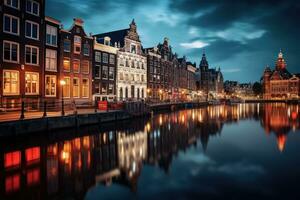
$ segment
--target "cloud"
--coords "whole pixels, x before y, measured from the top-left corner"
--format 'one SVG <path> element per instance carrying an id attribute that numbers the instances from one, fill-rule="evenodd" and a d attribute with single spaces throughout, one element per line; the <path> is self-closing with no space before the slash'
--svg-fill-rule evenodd
<path id="1" fill-rule="evenodd" d="M 209 45 L 210 44 L 205 42 L 199 41 L 192 41 L 194 42 L 186 43 L 182 43 L 179 45 L 187 49 L 197 49 L 205 47 Z"/>
<path id="2" fill-rule="evenodd" d="M 226 69 L 222 69 L 222 72 L 225 73 L 234 73 L 239 72 L 242 70 L 239 68 L 230 68 L 228 69 L 227 67 Z"/>

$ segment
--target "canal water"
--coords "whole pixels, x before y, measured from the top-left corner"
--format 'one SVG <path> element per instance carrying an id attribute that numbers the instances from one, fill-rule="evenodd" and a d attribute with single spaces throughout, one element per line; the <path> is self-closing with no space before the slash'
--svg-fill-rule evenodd
<path id="1" fill-rule="evenodd" d="M 249 104 L 212 106 L 198 109 L 183 110 L 170 113 L 158 114 L 149 119 L 138 119 L 100 126 L 94 126 L 77 129 L 64 130 L 52 133 L 45 133 L 9 140 L 0 140 L 0 199 L 84 199 L 88 200 L 99 199 L 251 199 L 300 199 L 299 187 L 300 167 L 300 126 L 299 105 L 288 105 L 281 103 L 275 104 Z"/>

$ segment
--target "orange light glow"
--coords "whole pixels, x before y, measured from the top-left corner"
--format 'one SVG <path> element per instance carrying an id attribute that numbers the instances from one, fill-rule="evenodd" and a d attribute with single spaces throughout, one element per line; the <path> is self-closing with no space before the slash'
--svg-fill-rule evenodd
<path id="1" fill-rule="evenodd" d="M 284 150 L 286 142 L 286 136 L 282 134 L 283 135 L 279 135 L 277 138 L 278 146 L 278 148 L 280 151 L 281 152 Z"/>
<path id="2" fill-rule="evenodd" d="M 29 164 L 31 163 L 29 162 L 35 161 L 39 161 L 40 157 L 40 147 L 31 147 L 33 148 L 29 148 L 25 150 L 26 163 Z"/>
<path id="3" fill-rule="evenodd" d="M 292 119 L 295 120 L 297 119 L 297 112 L 293 111 L 291 117 L 292 115 Z"/>
<path id="4" fill-rule="evenodd" d="M 20 174 L 16 174 L 8 177 L 6 177 L 5 182 L 5 189 L 6 193 L 10 193 L 16 191 L 20 189 Z"/>
<path id="5" fill-rule="evenodd" d="M 19 151 L 13 151 L 15 152 L 10 152 L 5 154 L 4 157 L 4 167 L 7 168 L 17 166 L 21 164 L 21 152 Z"/>
<path id="6" fill-rule="evenodd" d="M 28 186 L 32 186 L 38 184 L 40 181 L 40 169 L 38 168 L 36 169 L 34 169 L 27 172 L 27 184 Z"/>

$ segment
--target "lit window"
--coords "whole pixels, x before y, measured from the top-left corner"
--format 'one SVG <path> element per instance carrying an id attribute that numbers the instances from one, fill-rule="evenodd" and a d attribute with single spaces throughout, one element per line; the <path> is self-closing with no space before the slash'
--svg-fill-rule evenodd
<path id="1" fill-rule="evenodd" d="M 83 74 L 89 74 L 89 61 L 83 61 L 82 63 L 81 70 Z"/>
<path id="2" fill-rule="evenodd" d="M 31 147 L 33 148 L 29 148 L 25 150 L 25 153 L 26 163 L 29 164 L 34 161 L 39 161 L 40 159 L 40 147 Z"/>
<path id="3" fill-rule="evenodd" d="M 101 94 L 107 94 L 107 83 L 103 82 L 101 84 Z"/>
<path id="4" fill-rule="evenodd" d="M 6 193 L 11 193 L 19 190 L 20 188 L 20 174 L 14 174 L 16 175 L 9 176 L 5 178 L 5 189 Z"/>
<path id="5" fill-rule="evenodd" d="M 82 79 L 82 97 L 84 98 L 88 98 L 89 96 L 89 84 L 88 79 Z"/>
<path id="6" fill-rule="evenodd" d="M 3 89 L 3 94 L 6 95 L 18 95 L 19 93 L 19 82 L 20 84 L 19 76 L 19 72 L 17 71 L 7 70 L 3 70 L 3 82 L 4 80 Z"/>
<path id="7" fill-rule="evenodd" d="M 73 72 L 75 73 L 79 73 L 80 69 L 80 60 L 73 60 Z"/>
<path id="8" fill-rule="evenodd" d="M 74 36 L 74 53 L 79 54 L 81 53 L 81 37 L 79 36 Z"/>
<path id="9" fill-rule="evenodd" d="M 4 14 L 3 23 L 4 24 L 3 27 L 3 32 L 8 33 L 15 35 L 19 35 L 19 18 L 11 15 Z"/>
<path id="10" fill-rule="evenodd" d="M 25 48 L 25 63 L 28 64 L 34 65 L 38 65 L 39 61 L 39 48 L 37 47 L 26 45 Z"/>
<path id="11" fill-rule="evenodd" d="M 48 97 L 55 97 L 56 95 L 56 76 L 54 75 L 46 75 L 45 78 L 45 95 Z"/>
<path id="12" fill-rule="evenodd" d="M 39 73 L 27 72 L 25 74 L 25 82 L 26 94 L 39 94 Z"/>
<path id="13" fill-rule="evenodd" d="M 26 12 L 31 14 L 36 15 L 38 16 L 39 14 L 39 6 L 40 6 L 38 2 L 31 0 L 27 0 L 26 3 Z"/>
<path id="14" fill-rule="evenodd" d="M 46 49 L 46 62 L 45 60 L 46 70 L 49 71 L 57 71 L 57 51 L 48 49 Z"/>
<path id="15" fill-rule="evenodd" d="M 65 85 L 63 87 L 63 97 L 66 98 L 70 98 L 70 77 L 64 77 Z"/>
<path id="16" fill-rule="evenodd" d="M 3 52 L 4 50 L 3 56 L 3 60 L 7 62 L 11 62 L 18 63 L 19 61 L 19 44 L 14 42 L 6 41 L 4 41 L 3 44 Z"/>
<path id="17" fill-rule="evenodd" d="M 26 21 L 25 24 L 25 35 L 28 39 L 29 38 L 37 40 L 39 39 L 39 24 L 31 21 Z"/>
<path id="18" fill-rule="evenodd" d="M 70 72 L 68 71 L 70 71 L 70 58 L 66 57 L 64 57 L 63 63 L 63 67 L 64 71 Z"/>
<path id="19" fill-rule="evenodd" d="M 19 9 L 19 0 L 5 0 L 4 3 L 5 5 L 16 9 Z"/>
<path id="20" fill-rule="evenodd" d="M 27 181 L 27 186 L 32 186 L 38 184 L 40 181 L 40 169 L 38 168 L 30 170 L 27 171 L 26 179 Z"/>
<path id="21" fill-rule="evenodd" d="M 49 25 L 47 25 L 46 30 L 46 42 L 48 45 L 57 46 L 57 28 Z"/>
<path id="22" fill-rule="evenodd" d="M 4 156 L 4 167 L 7 168 L 18 166 L 21 164 L 21 152 L 19 151 L 15 151 L 13 152 L 5 153 Z"/>
<path id="23" fill-rule="evenodd" d="M 73 97 L 75 98 L 79 98 L 80 87 L 79 84 L 79 79 L 78 78 L 74 78 L 73 81 Z"/>

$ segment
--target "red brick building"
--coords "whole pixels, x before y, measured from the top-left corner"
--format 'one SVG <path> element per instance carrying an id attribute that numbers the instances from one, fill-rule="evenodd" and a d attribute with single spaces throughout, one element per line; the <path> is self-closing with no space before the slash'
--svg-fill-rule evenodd
<path id="1" fill-rule="evenodd" d="M 278 98 L 282 99 L 291 98 L 299 98 L 300 92 L 300 80 L 299 76 L 291 74 L 287 69 L 286 64 L 281 51 L 280 52 L 276 62 L 275 69 L 271 71 L 270 67 L 266 67 L 264 71 L 262 79 L 263 89 L 263 98 L 266 99 L 273 99 Z"/>

